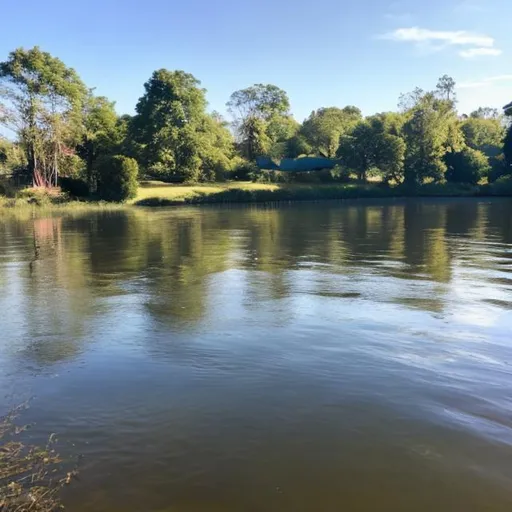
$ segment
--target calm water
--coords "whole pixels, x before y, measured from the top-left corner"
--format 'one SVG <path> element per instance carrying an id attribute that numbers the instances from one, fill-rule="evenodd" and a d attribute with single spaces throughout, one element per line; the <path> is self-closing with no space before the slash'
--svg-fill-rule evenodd
<path id="1" fill-rule="evenodd" d="M 21 396 L 34 398 L 20 421 L 34 423 L 28 438 L 43 443 L 51 431 L 59 434 L 61 452 L 68 457 L 83 453 L 81 479 L 66 491 L 65 501 L 70 511 L 127 512 L 202 511 L 511 511 L 512 499 L 512 201 L 440 200 L 433 201 L 304 205 L 275 208 L 219 208 L 124 211 L 106 214 L 57 215 L 39 219 L 8 217 L 0 220 L 0 410 Z"/>

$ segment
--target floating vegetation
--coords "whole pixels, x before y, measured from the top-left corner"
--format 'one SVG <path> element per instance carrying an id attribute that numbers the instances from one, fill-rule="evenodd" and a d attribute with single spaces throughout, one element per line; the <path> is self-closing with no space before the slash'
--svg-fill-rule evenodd
<path id="1" fill-rule="evenodd" d="M 78 474 L 77 468 L 67 472 L 62 469 L 61 460 L 53 447 L 56 441 L 54 433 L 50 436 L 45 447 L 39 447 L 26 445 L 14 439 L 27 428 L 18 426 L 14 423 L 20 412 L 28 406 L 24 404 L 17 407 L 0 419 L 0 512 L 52 512 L 63 509 L 60 499 L 60 490 L 71 482 Z"/>

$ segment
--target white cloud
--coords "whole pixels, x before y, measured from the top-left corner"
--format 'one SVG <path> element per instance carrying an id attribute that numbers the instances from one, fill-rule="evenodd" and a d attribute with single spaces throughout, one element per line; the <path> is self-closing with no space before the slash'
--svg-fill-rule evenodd
<path id="1" fill-rule="evenodd" d="M 494 39 L 488 36 L 475 34 L 465 31 L 435 31 L 427 29 L 423 29 L 418 27 L 412 27 L 410 28 L 401 28 L 394 31 L 383 36 L 385 39 L 389 39 L 401 42 L 439 42 L 451 45 L 473 45 L 481 47 L 492 47 L 494 44 Z"/>
<path id="2" fill-rule="evenodd" d="M 495 48 L 485 48 L 481 47 L 479 48 L 472 48 L 465 50 L 459 52 L 459 55 L 464 58 L 469 59 L 481 56 L 498 56 L 502 54 L 502 50 Z"/>
<path id="3" fill-rule="evenodd" d="M 381 36 L 382 38 L 399 42 L 414 43 L 419 49 L 434 51 L 439 51 L 447 47 L 458 46 L 470 47 L 460 51 L 458 54 L 464 58 L 473 58 L 479 56 L 496 56 L 502 53 L 500 49 L 494 47 L 495 41 L 492 37 L 485 35 L 464 31 L 439 31 L 416 27 L 400 28 Z"/>

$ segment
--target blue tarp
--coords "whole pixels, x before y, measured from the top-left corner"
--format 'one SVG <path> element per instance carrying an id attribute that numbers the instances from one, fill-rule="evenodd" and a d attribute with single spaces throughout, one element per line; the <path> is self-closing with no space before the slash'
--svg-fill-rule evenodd
<path id="1" fill-rule="evenodd" d="M 263 170 L 278 170 L 286 172 L 303 172 L 316 171 L 324 169 L 332 169 L 340 162 L 337 160 L 322 157 L 305 157 L 293 159 L 287 158 L 281 160 L 280 164 L 276 164 L 273 160 L 268 157 L 260 157 L 256 159 L 258 167 Z"/>

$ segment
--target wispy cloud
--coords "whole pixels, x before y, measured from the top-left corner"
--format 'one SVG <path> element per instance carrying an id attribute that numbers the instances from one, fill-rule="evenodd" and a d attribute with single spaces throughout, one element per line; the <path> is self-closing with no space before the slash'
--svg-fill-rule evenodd
<path id="1" fill-rule="evenodd" d="M 476 81 L 461 82 L 456 86 L 461 89 L 482 88 L 492 86 L 490 85 L 496 84 L 500 82 L 512 82 L 512 74 L 503 74 L 505 75 L 500 75 L 489 77 L 484 78 L 480 80 Z"/>
<path id="2" fill-rule="evenodd" d="M 495 48 L 486 48 L 482 47 L 480 48 L 472 48 L 465 50 L 459 52 L 459 55 L 464 58 L 469 59 L 481 56 L 498 56 L 502 54 L 502 50 Z"/>
<path id="3" fill-rule="evenodd" d="M 494 44 L 494 39 L 488 36 L 475 34 L 465 31 L 435 31 L 427 29 L 423 29 L 418 27 L 412 27 L 410 28 L 401 28 L 384 35 L 383 38 L 402 42 L 441 42 L 450 45 L 475 45 L 485 47 L 492 47 Z"/>
<path id="4" fill-rule="evenodd" d="M 492 37 L 485 35 L 464 31 L 439 31 L 415 27 L 400 28 L 381 36 L 381 38 L 403 43 L 411 43 L 424 50 L 439 51 L 445 48 L 450 47 L 464 46 L 469 48 L 460 51 L 459 55 L 465 58 L 472 58 L 480 56 L 495 56 L 503 53 L 499 49 L 494 47 L 495 41 Z"/>

